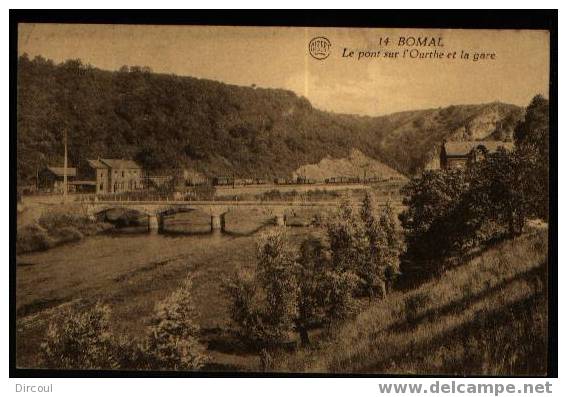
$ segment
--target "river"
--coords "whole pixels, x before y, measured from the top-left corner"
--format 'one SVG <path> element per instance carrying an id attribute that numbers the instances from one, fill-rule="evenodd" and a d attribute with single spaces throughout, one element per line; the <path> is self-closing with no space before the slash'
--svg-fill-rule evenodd
<path id="1" fill-rule="evenodd" d="M 205 336 L 206 342 L 213 346 L 217 337 L 227 329 L 229 324 L 228 301 L 222 287 L 224 281 L 239 270 L 254 267 L 256 253 L 255 242 L 258 229 L 277 227 L 267 225 L 261 218 L 249 218 L 238 229 L 236 219 L 232 220 L 232 234 L 217 231 L 204 234 L 181 234 L 183 226 L 179 218 L 170 221 L 169 227 L 178 233 L 161 234 L 145 232 L 127 233 L 111 233 L 89 237 L 81 241 L 56 247 L 46 251 L 17 255 L 16 290 L 16 307 L 18 318 L 17 344 L 19 365 L 32 366 L 36 364 L 38 347 L 45 336 L 48 323 L 54 320 L 64 307 L 78 303 L 92 304 L 98 301 L 108 304 L 112 308 L 113 330 L 119 334 L 134 337 L 143 336 L 157 304 L 176 289 L 188 275 L 193 276 L 193 297 L 200 316 L 199 321 Z M 247 367 L 256 357 L 213 350 L 214 361 L 228 367 Z M 291 228 L 286 228 L 292 238 L 300 238 L 307 233 L 314 232 L 315 228 Z M 249 234 L 235 232 L 251 229 Z"/>

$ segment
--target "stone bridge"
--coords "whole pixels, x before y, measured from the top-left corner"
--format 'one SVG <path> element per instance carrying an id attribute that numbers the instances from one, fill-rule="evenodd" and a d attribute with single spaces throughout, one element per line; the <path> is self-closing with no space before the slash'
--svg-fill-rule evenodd
<path id="1" fill-rule="evenodd" d="M 210 215 L 211 219 L 211 230 L 224 229 L 224 218 L 225 214 L 235 209 L 260 209 L 265 215 L 273 216 L 277 225 L 285 226 L 285 211 L 290 209 L 307 208 L 332 209 L 336 208 L 338 204 L 336 201 L 320 202 L 292 202 L 230 201 L 94 201 L 85 203 L 88 215 L 94 216 L 108 210 L 120 208 L 134 210 L 149 216 L 149 229 L 155 231 L 160 231 L 163 227 L 163 217 L 183 211 L 194 210 L 200 210 Z"/>

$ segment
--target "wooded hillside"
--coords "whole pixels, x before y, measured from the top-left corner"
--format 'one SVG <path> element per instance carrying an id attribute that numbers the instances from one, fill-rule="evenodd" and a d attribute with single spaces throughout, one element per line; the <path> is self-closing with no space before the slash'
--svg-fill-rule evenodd
<path id="1" fill-rule="evenodd" d="M 496 103 L 404 112 L 380 117 L 365 117 L 330 113 L 314 109 L 307 99 L 285 90 L 235 86 L 209 80 L 152 73 L 147 67 L 125 67 L 116 72 L 104 71 L 84 64 L 79 60 L 70 60 L 58 65 L 41 57 L 30 60 L 25 54 L 18 61 L 17 153 L 18 157 L 18 181 L 32 182 L 37 169 L 49 164 L 63 164 L 63 130 L 68 129 L 70 164 L 82 168 L 87 158 L 106 157 L 131 158 L 154 170 L 186 166 L 206 175 L 233 175 L 239 177 L 265 177 L 288 176 L 301 165 L 317 163 L 326 157 L 345 158 L 355 148 L 408 176 L 420 171 L 431 157 L 433 148 L 445 138 L 455 136 L 459 139 L 491 139 L 511 130 L 522 115 L 522 109 L 512 105 Z"/>

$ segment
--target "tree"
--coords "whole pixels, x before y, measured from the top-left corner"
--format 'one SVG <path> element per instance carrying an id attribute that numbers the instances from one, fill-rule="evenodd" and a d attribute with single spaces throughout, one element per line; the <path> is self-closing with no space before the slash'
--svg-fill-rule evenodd
<path id="1" fill-rule="evenodd" d="M 150 332 L 142 348 L 144 360 L 149 368 L 161 370 L 195 370 L 201 368 L 207 360 L 207 356 L 203 353 L 204 349 L 199 343 L 198 338 L 200 330 L 197 321 L 197 313 L 193 303 L 191 292 L 192 279 L 188 278 L 183 283 L 181 287 L 157 305 L 153 324 L 150 328 Z"/>
<path id="2" fill-rule="evenodd" d="M 495 153 L 485 153 L 485 158 L 461 170 L 443 170 L 426 172 L 419 178 L 414 179 L 404 189 L 406 210 L 399 216 L 406 233 L 407 248 L 404 258 L 405 274 L 416 268 L 438 271 L 472 250 L 504 237 L 512 238 L 522 233 L 526 219 L 537 214 L 541 207 L 541 202 L 537 200 L 541 193 L 539 161 L 532 151 L 520 148 L 511 152 L 500 147 Z"/>
<path id="3" fill-rule="evenodd" d="M 532 100 L 526 110 L 526 114 L 524 120 L 518 124 L 515 130 L 514 137 L 516 144 L 521 147 L 526 146 L 532 146 L 540 155 L 542 159 L 548 158 L 549 146 L 549 101 L 540 95 L 536 95 Z"/>
<path id="4" fill-rule="evenodd" d="M 311 238 L 302 243 L 299 255 L 291 247 L 284 231 L 278 230 L 263 234 L 258 241 L 256 272 L 240 272 L 236 277 L 232 277 L 226 282 L 225 289 L 231 301 L 230 311 L 232 320 L 238 327 L 242 336 L 261 348 L 271 348 L 288 340 L 290 331 L 298 334 L 303 345 L 309 344 L 309 330 L 324 325 L 330 325 L 338 321 L 342 321 L 355 311 L 353 292 L 357 279 L 353 272 L 337 271 L 331 263 L 329 251 L 319 239 Z"/>
<path id="5" fill-rule="evenodd" d="M 384 265 L 384 276 L 386 287 L 386 293 L 391 289 L 393 284 L 400 273 L 400 256 L 404 250 L 403 240 L 397 224 L 393 208 L 388 201 L 381 212 L 379 222 L 380 238 L 378 239 L 379 245 L 379 261 Z"/>
<path id="6" fill-rule="evenodd" d="M 405 232 L 406 250 L 404 254 L 404 274 L 417 270 L 428 273 L 442 270 L 446 261 L 451 258 L 462 254 L 465 243 L 464 238 L 470 234 L 464 227 L 466 223 L 463 219 L 463 212 L 459 206 L 462 195 L 468 190 L 468 175 L 466 170 L 457 169 L 455 170 L 432 170 L 424 172 L 421 177 L 412 179 L 403 189 L 404 198 L 403 203 L 407 208 L 400 215 L 400 220 Z"/>
<path id="7" fill-rule="evenodd" d="M 532 180 L 535 184 L 533 191 L 534 195 L 530 198 L 537 201 L 537 215 L 545 219 L 548 219 L 549 191 L 549 101 L 540 95 L 536 95 L 532 100 L 526 111 L 525 119 L 516 126 L 514 137 L 518 152 L 526 162 L 525 164 L 529 166 L 532 172 L 536 177 Z"/>
<path id="8" fill-rule="evenodd" d="M 225 289 L 231 301 L 231 318 L 238 326 L 243 337 L 263 347 L 276 345 L 285 341 L 289 333 L 294 330 L 295 322 L 297 315 L 298 290 L 295 258 L 284 232 L 278 230 L 265 233 L 259 236 L 257 242 L 257 264 L 254 272 L 241 272 L 234 277 L 229 278 L 225 284 Z"/>
<path id="9" fill-rule="evenodd" d="M 299 291 L 298 298 L 298 310 L 295 325 L 301 339 L 302 345 L 308 345 L 310 342 L 308 333 L 310 329 L 324 323 L 327 318 L 326 313 L 327 293 L 328 289 L 326 284 L 329 268 L 329 259 L 328 252 L 320 239 L 311 237 L 301 243 L 300 254 L 298 261 L 298 269 L 297 278 Z"/>
<path id="10" fill-rule="evenodd" d="M 335 271 L 349 271 L 356 272 L 363 264 L 366 258 L 366 252 L 367 244 L 365 240 L 364 229 L 353 207 L 352 201 L 348 195 L 341 199 L 337 212 L 326 225 L 326 232 L 331 252 L 331 262 Z"/>
<path id="11" fill-rule="evenodd" d="M 367 191 L 364 196 L 360 213 L 360 217 L 364 227 L 365 241 L 367 245 L 365 249 L 366 257 L 357 272 L 358 276 L 365 282 L 366 290 L 370 297 L 384 297 L 399 272 L 399 256 L 402 250 L 401 238 L 396 227 L 393 211 L 388 202 L 379 214 L 375 206 L 375 198 L 372 193 Z"/>
<path id="12" fill-rule="evenodd" d="M 284 231 L 276 230 L 261 235 L 258 244 L 257 259 L 257 279 L 262 288 L 266 301 L 264 317 L 264 323 L 270 334 L 270 339 L 277 341 L 285 340 L 287 333 L 293 329 L 298 312 L 297 302 L 298 290 L 295 255 Z"/>
<path id="13" fill-rule="evenodd" d="M 469 209 L 469 218 L 474 218 L 479 225 L 488 222 L 492 222 L 503 225 L 507 228 L 509 238 L 522 233 L 526 218 L 538 212 L 538 205 L 534 197 L 539 197 L 537 173 L 533 171 L 537 166 L 532 156 L 527 157 L 525 152 L 519 151 L 510 152 L 500 148 L 497 152 L 489 156 L 485 160 L 474 165 L 471 169 L 469 192 L 464 196 L 463 202 Z"/>

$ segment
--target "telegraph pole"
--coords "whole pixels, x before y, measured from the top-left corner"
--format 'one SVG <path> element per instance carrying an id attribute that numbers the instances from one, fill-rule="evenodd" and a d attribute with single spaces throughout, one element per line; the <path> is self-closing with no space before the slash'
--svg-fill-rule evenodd
<path id="1" fill-rule="evenodd" d="M 68 186 L 67 173 L 68 165 L 67 144 L 67 131 L 68 130 L 64 129 L 64 159 L 63 190 L 63 201 L 66 202 L 67 200 Z"/>

